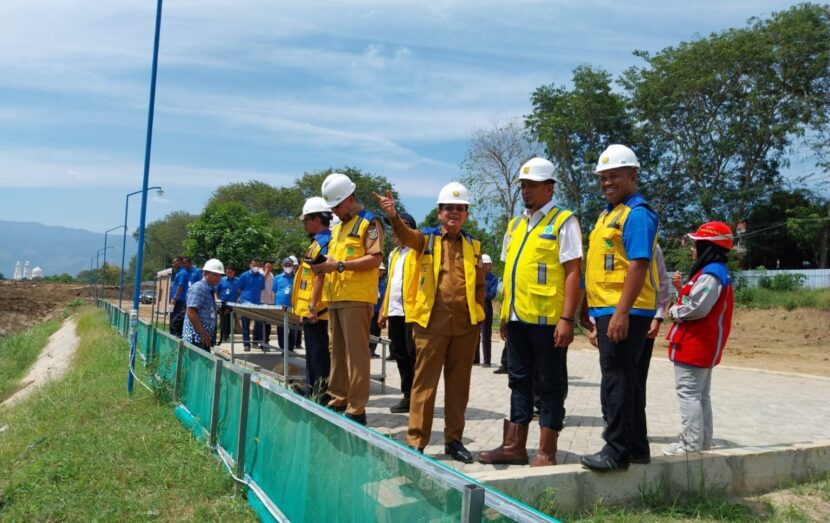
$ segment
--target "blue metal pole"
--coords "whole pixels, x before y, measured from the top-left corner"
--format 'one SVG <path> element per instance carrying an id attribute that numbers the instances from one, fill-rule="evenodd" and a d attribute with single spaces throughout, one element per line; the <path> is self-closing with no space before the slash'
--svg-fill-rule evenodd
<path id="1" fill-rule="evenodd" d="M 160 30 L 162 7 L 162 0 L 157 0 L 157 6 L 151 79 L 144 164 L 141 211 L 140 215 L 139 234 L 133 297 L 133 310 L 138 311 L 139 307 L 140 286 L 142 277 L 143 251 L 145 227 L 147 197 L 149 181 L 149 171 L 151 151 L 154 109 Z M 132 394 L 134 383 L 133 373 L 136 353 L 137 329 L 131 329 L 130 352 L 128 376 L 128 393 Z"/>
<path id="2" fill-rule="evenodd" d="M 106 281 L 106 263 L 107 247 L 107 243 L 108 233 L 118 229 L 122 226 L 118 226 L 105 231 L 104 255 L 103 268 L 104 266 L 104 273 L 102 287 L 102 294 L 105 289 Z"/>
<path id="3" fill-rule="evenodd" d="M 125 269 L 125 255 L 126 243 L 127 227 L 128 213 L 129 197 L 142 192 L 143 191 L 136 191 L 128 194 L 127 193 L 125 205 L 125 214 L 123 226 L 124 230 L 122 244 L 122 251 L 121 266 L 119 288 L 119 299 L 118 306 L 120 310 L 122 306 L 123 289 Z M 160 191 L 162 187 L 150 187 L 148 190 L 156 189 Z"/>

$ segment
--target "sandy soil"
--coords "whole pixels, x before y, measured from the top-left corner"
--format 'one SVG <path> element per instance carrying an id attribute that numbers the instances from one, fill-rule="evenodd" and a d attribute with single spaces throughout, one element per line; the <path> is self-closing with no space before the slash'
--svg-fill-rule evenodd
<path id="1" fill-rule="evenodd" d="M 88 295 L 88 289 L 87 285 L 42 283 L 27 281 L 0 281 L 0 337 L 12 332 L 21 330 L 41 321 L 52 317 L 58 314 L 72 301 L 80 298 L 85 299 Z"/>
<path id="2" fill-rule="evenodd" d="M 70 368 L 73 355 L 79 343 L 79 339 L 75 331 L 75 322 L 71 317 L 64 321 L 63 326 L 50 337 L 46 346 L 20 383 L 17 391 L 4 401 L 0 406 L 9 406 L 23 400 L 48 381 L 59 378 Z"/>

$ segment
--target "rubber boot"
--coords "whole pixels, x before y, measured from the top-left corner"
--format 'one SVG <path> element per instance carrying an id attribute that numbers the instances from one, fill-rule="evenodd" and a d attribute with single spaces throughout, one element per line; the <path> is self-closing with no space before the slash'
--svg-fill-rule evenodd
<path id="1" fill-rule="evenodd" d="M 503 444 L 494 450 L 480 452 L 478 456 L 478 461 L 487 464 L 528 464 L 528 456 L 526 448 L 526 444 L 528 433 L 528 425 L 524 425 L 513 423 L 508 420 L 504 420 L 503 435 Z"/>
<path id="2" fill-rule="evenodd" d="M 556 465 L 556 458 L 558 435 L 558 431 L 542 427 L 541 430 L 539 448 L 531 464 L 532 467 L 547 466 Z"/>

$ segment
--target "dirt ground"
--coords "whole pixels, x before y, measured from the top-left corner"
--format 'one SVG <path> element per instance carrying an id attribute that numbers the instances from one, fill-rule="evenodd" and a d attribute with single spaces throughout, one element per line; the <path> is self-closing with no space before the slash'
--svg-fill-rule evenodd
<path id="1" fill-rule="evenodd" d="M 830 312 L 810 309 L 798 309 L 790 311 L 782 309 L 762 310 L 735 308 L 732 331 L 722 361 L 724 365 L 756 368 L 776 371 L 802 373 L 830 377 Z M 2 281 L 0 285 L 0 336 L 21 329 L 60 312 L 67 304 L 77 299 L 88 299 L 89 289 L 86 285 Z M 666 344 L 663 337 L 668 327 L 664 326 L 654 351 L 655 357 L 666 358 Z M 573 349 L 593 350 L 584 337 L 578 336 L 574 342 Z M 141 305 L 141 317 L 148 320 L 151 309 L 150 305 Z M 106 289 L 108 297 L 117 299 L 117 288 Z"/>

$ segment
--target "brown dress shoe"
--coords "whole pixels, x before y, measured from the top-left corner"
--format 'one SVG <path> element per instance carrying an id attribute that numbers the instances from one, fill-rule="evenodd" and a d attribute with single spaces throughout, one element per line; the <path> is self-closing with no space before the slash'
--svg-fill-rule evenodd
<path id="1" fill-rule="evenodd" d="M 503 444 L 494 450 L 480 452 L 478 456 L 478 461 L 487 464 L 528 464 L 528 456 L 526 448 L 526 444 L 528 433 L 528 426 L 514 423 L 504 419 L 503 436 Z"/>
<path id="2" fill-rule="evenodd" d="M 532 467 L 547 466 L 556 465 L 556 458 L 558 435 L 558 431 L 542 427 L 541 430 L 539 448 L 531 464 Z"/>

